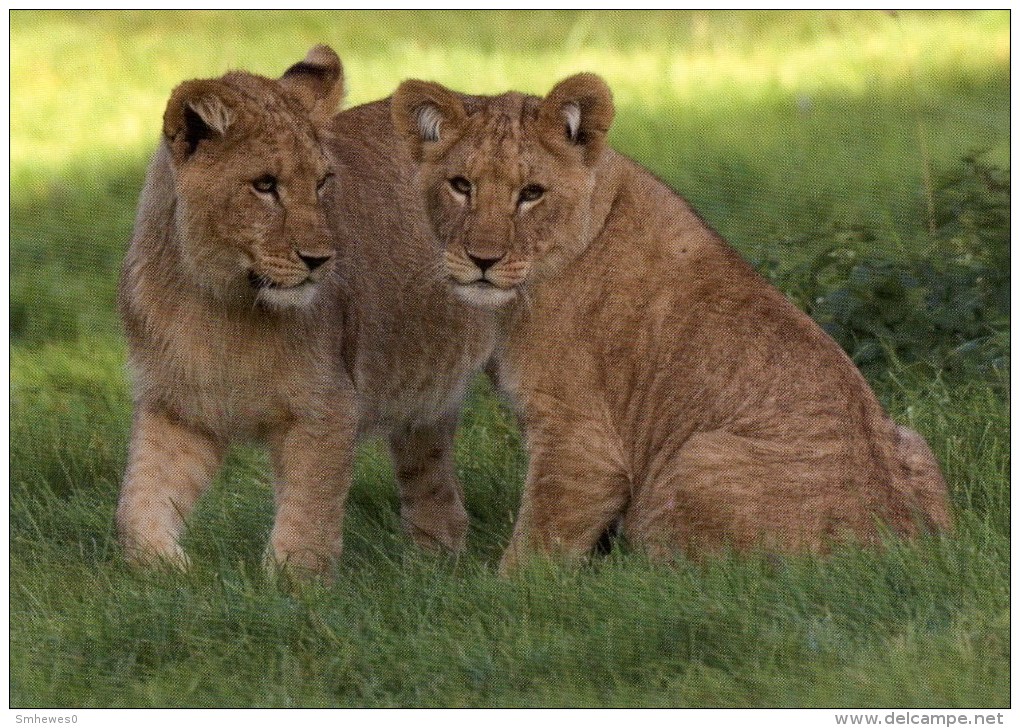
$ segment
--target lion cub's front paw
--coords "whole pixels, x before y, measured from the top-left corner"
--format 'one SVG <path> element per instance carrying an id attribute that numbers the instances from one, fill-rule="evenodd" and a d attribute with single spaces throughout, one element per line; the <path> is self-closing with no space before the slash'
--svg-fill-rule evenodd
<path id="1" fill-rule="evenodd" d="M 401 514 L 402 528 L 417 546 L 423 550 L 437 552 L 448 551 L 456 554 L 465 551 L 469 519 L 463 507 L 458 503 L 456 508 L 448 508 L 440 512 L 427 508 L 403 508 Z"/>
<path id="2" fill-rule="evenodd" d="M 158 544 L 131 542 L 122 542 L 122 548 L 124 557 L 129 566 L 139 569 L 158 569 L 183 572 L 191 569 L 191 560 L 178 543 Z"/>
<path id="3" fill-rule="evenodd" d="M 263 568 L 271 578 L 281 580 L 303 582 L 312 580 L 333 581 L 333 569 L 338 556 L 330 556 L 309 548 L 295 548 L 269 547 L 263 558 Z"/>

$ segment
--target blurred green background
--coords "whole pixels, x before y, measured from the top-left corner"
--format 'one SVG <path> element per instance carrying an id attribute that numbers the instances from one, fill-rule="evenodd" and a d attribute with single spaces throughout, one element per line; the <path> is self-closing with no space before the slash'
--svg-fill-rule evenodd
<path id="1" fill-rule="evenodd" d="M 1009 356 L 1009 12 L 17 12 L 11 12 L 11 641 L 13 705 L 685 705 L 959 706 L 1008 704 L 1009 419 L 1006 398 Z M 347 551 L 337 586 L 282 593 L 261 578 L 256 564 L 272 518 L 264 455 L 239 447 L 196 517 L 188 537 L 197 568 L 187 576 L 133 575 L 118 560 L 111 519 L 125 456 L 130 405 L 113 294 L 147 160 L 158 140 L 163 105 L 177 82 L 242 68 L 275 77 L 320 41 L 334 46 L 345 63 L 349 106 L 386 96 L 405 77 L 427 78 L 469 93 L 546 92 L 558 78 L 583 69 L 601 73 L 613 87 L 618 109 L 610 141 L 689 198 L 705 219 L 833 334 L 861 366 L 892 415 L 926 435 L 946 469 L 958 522 L 957 534 L 871 553 L 845 549 L 827 560 L 736 557 L 664 570 L 621 547 L 590 570 L 537 572 L 505 583 L 491 569 L 509 534 L 525 463 L 515 424 L 483 381 L 473 391 L 458 441 L 458 462 L 474 524 L 468 554 L 456 563 L 421 557 L 398 534 L 392 473 L 378 446 L 361 448 L 347 526 Z"/>
<path id="2" fill-rule="evenodd" d="M 466 92 L 495 93 L 511 87 L 541 95 L 559 78 L 582 69 L 602 73 L 613 87 L 619 111 L 611 140 L 683 192 L 720 232 L 746 252 L 794 256 L 804 251 L 784 243 L 831 224 L 869 223 L 882 231 L 885 245 L 914 245 L 919 222 L 924 229 L 928 177 L 974 149 L 990 149 L 993 162 L 1008 160 L 1008 16 L 1000 13 L 887 14 L 879 12 L 775 13 L 466 13 L 462 12 L 286 13 L 15 12 L 12 16 L 11 73 L 11 158 L 14 333 L 33 340 L 75 337 L 80 331 L 113 330 L 109 313 L 114 270 L 126 240 L 144 164 L 158 138 L 162 111 L 171 89 L 183 79 L 217 75 L 235 67 L 275 76 L 318 41 L 334 45 L 346 63 L 350 106 L 385 96 L 408 75 L 433 79 Z M 58 307 L 45 313 L 36 303 L 41 299 Z"/>

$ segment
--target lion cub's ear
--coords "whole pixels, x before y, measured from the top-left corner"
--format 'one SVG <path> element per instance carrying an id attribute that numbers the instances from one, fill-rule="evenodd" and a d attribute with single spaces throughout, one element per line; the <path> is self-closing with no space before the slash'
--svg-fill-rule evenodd
<path id="1" fill-rule="evenodd" d="M 597 160 L 605 142 L 605 137 L 611 125 L 615 112 L 611 89 L 600 76 L 590 73 L 582 73 L 567 78 L 558 83 L 542 101 L 538 111 L 541 131 L 554 145 L 567 145 L 581 149 L 585 163 L 592 166 Z"/>
<path id="2" fill-rule="evenodd" d="M 340 59 L 333 49 L 325 45 L 317 45 L 310 50 L 304 59 L 290 67 L 281 77 L 280 82 L 283 86 L 298 96 L 313 117 L 321 121 L 327 120 L 335 114 L 345 94 L 345 87 L 343 69 Z"/>
<path id="3" fill-rule="evenodd" d="M 398 133 L 405 138 L 414 159 L 420 162 L 425 152 L 426 145 L 448 140 L 456 135 L 459 128 L 467 116 L 463 103 L 452 91 L 436 83 L 417 80 L 408 80 L 401 83 L 391 99 L 391 115 L 394 126 Z"/>
<path id="4" fill-rule="evenodd" d="M 178 165 L 185 161 L 205 142 L 211 142 L 223 137 L 235 120 L 235 114 L 231 107 L 232 95 L 225 85 L 215 80 L 195 80 L 182 83 L 174 89 L 164 114 L 163 123 L 163 133 L 169 144 L 174 163 Z"/>

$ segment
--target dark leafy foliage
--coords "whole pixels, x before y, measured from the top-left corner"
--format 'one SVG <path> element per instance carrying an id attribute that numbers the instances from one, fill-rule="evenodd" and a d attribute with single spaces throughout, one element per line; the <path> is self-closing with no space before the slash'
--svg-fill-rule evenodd
<path id="1" fill-rule="evenodd" d="M 930 243 L 924 253 L 904 256 L 899 250 L 894 255 L 866 226 L 830 230 L 810 241 L 823 251 L 805 263 L 784 271 L 775 261 L 765 261 L 758 267 L 818 321 L 862 367 L 887 367 L 894 362 L 921 363 L 941 371 L 1005 375 L 1009 367 L 1009 308 L 1010 172 L 984 162 L 979 153 L 965 157 L 960 168 L 942 176 L 935 188 Z"/>

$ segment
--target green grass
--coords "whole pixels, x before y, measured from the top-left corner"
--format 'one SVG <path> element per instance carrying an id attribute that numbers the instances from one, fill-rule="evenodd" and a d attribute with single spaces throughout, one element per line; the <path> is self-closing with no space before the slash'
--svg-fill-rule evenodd
<path id="1" fill-rule="evenodd" d="M 515 423 L 482 381 L 473 391 L 458 438 L 458 463 L 473 524 L 468 553 L 458 561 L 421 556 L 398 533 L 394 477 L 381 447 L 369 442 L 359 452 L 346 529 L 346 553 L 336 584 L 288 591 L 264 579 L 257 564 L 273 518 L 264 453 L 239 447 L 193 519 L 186 541 L 196 567 L 189 575 L 133 574 L 121 563 L 113 536 L 112 517 L 125 457 L 130 404 L 112 295 L 144 170 L 170 89 L 181 80 L 241 67 L 276 75 L 317 42 L 330 42 L 345 60 L 352 104 L 383 96 L 408 75 L 434 79 L 469 92 L 546 91 L 555 78 L 579 70 L 598 70 L 612 83 L 619 107 L 611 141 L 675 186 L 744 253 L 794 264 L 813 253 L 813 230 L 866 225 L 884 253 L 929 251 L 928 179 L 973 149 L 987 149 L 990 161 L 1009 164 L 1009 13 L 488 13 L 280 13 L 13 13 L 11 22 L 11 702 L 13 706 L 674 706 L 1004 706 L 1009 702 L 1009 415 L 999 379 L 943 377 L 906 363 L 868 376 L 893 415 L 928 437 L 950 481 L 957 532 L 875 552 L 846 548 L 825 559 L 730 555 L 699 564 L 652 565 L 625 547 L 581 570 L 537 566 L 513 581 L 498 578 L 493 569 L 510 531 L 526 464 Z"/>

